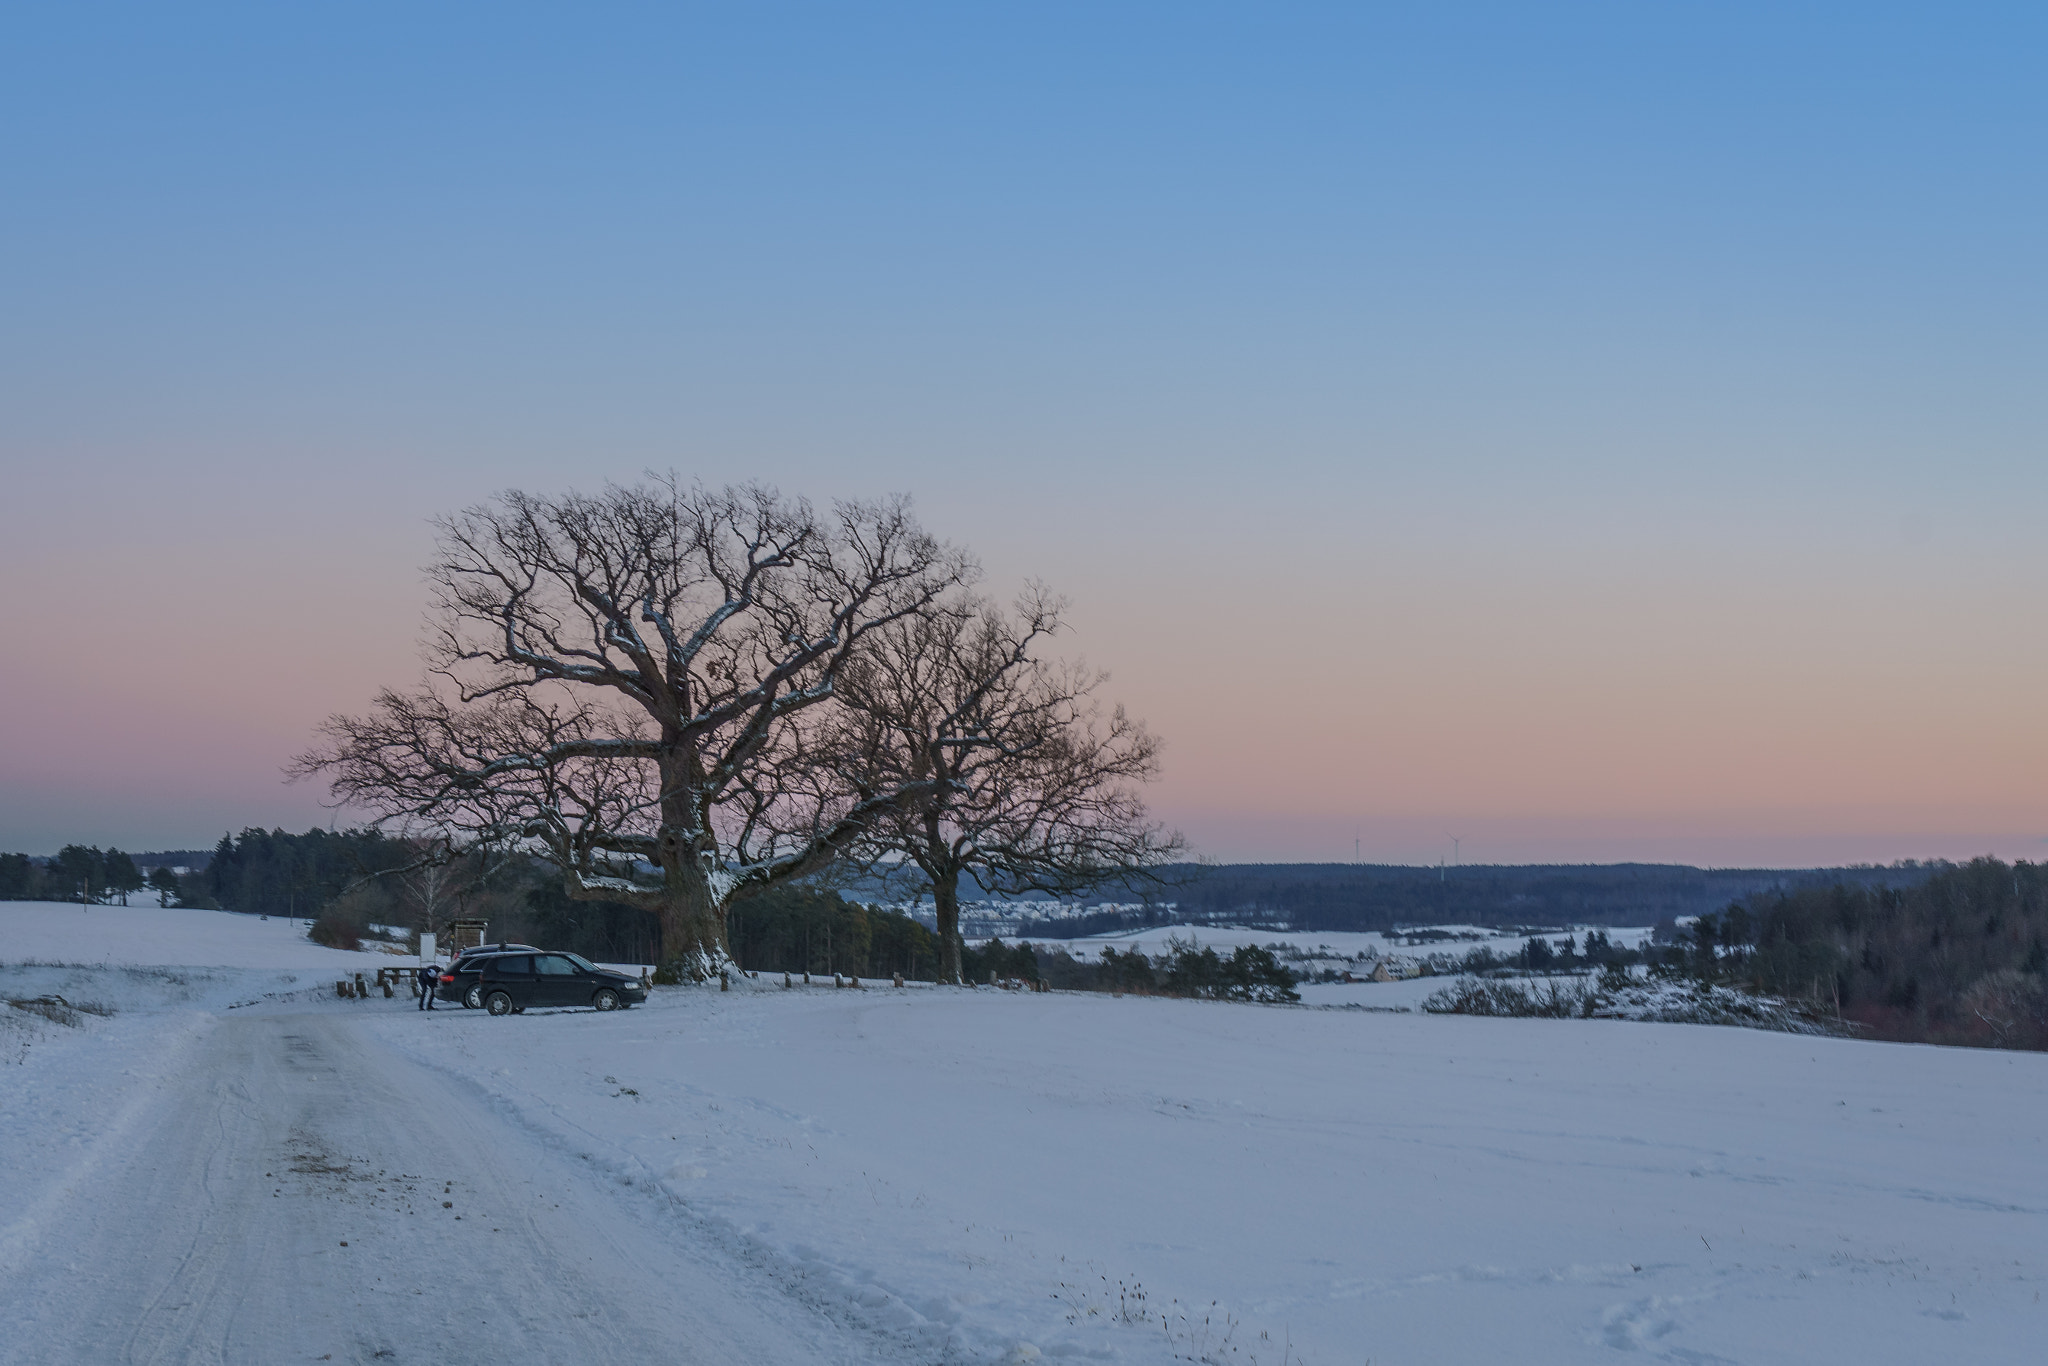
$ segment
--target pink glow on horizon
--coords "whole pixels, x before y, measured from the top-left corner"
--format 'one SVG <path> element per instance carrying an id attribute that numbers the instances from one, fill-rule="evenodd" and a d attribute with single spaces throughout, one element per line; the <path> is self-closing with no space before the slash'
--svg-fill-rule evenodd
<path id="1" fill-rule="evenodd" d="M 1900 637 L 1979 643 L 2001 628 L 1933 604 L 1893 603 L 1893 628 L 1859 635 L 1854 618 L 1815 643 L 1806 601 L 1791 613 L 1737 610 L 1766 589 L 1738 584 L 1614 624 L 1639 588 L 1603 589 L 1552 568 L 1537 583 L 1503 584 L 1480 607 L 1441 592 L 1407 601 L 1383 589 L 1361 609 L 1320 588 L 1234 628 L 1235 657 L 1211 653 L 1213 605 L 1231 606 L 1229 585 L 1208 582 L 1188 547 L 1167 545 L 1161 560 L 1184 559 L 1189 591 L 1163 600 L 1117 580 L 1117 567 L 1068 556 L 1079 630 L 1064 646 L 1116 670 L 1109 690 L 1168 738 L 1165 777 L 1152 796 L 1159 815 L 1193 835 L 1198 853 L 1229 860 L 1347 860 L 1356 833 L 1369 860 L 1430 863 L 1461 833 L 1468 860 L 1523 862 L 1644 860 L 1776 865 L 2045 852 L 2039 779 L 2048 743 L 2031 682 L 2038 646 L 2020 643 L 2027 667 L 1984 671 L 1972 647 L 1898 649 Z M 422 595 L 416 569 L 394 555 L 357 563 L 354 531 L 316 526 L 295 546 L 271 536 L 209 553 L 179 545 L 119 545 L 94 563 L 125 594 L 116 617 L 69 615 L 30 595 L 12 606 L 52 658 L 90 660 L 113 623 L 125 644 L 103 667 L 49 671 L 28 651 L 0 659 L 8 779 L 0 788 L 0 844 L 42 850 L 70 838 L 152 847 L 204 842 L 249 823 L 300 828 L 332 819 L 315 787 L 282 785 L 279 770 L 328 712 L 361 707 L 377 687 L 412 680 Z M 1034 556 L 999 536 L 991 556 L 996 572 Z M 416 520 L 408 559 L 423 558 L 429 537 Z M 1336 633 L 1314 628 L 1319 613 L 1346 624 Z"/>

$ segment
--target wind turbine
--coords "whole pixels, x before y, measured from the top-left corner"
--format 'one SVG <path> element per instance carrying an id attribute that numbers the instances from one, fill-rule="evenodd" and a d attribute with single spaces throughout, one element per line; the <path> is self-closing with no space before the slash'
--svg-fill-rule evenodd
<path id="1" fill-rule="evenodd" d="M 1462 838 L 1455 835 L 1446 835 L 1453 845 L 1452 860 L 1452 866 L 1459 866 L 1460 861 L 1459 854 Z"/>

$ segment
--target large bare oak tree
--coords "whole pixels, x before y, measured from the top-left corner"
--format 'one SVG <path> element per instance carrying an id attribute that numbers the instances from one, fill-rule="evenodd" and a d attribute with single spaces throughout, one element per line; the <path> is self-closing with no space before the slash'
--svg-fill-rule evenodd
<path id="1" fill-rule="evenodd" d="M 440 522 L 427 680 L 411 692 L 384 691 L 366 715 L 333 717 L 296 771 L 327 776 L 336 799 L 411 831 L 432 830 L 465 844 L 525 847 L 555 864 L 571 897 L 633 903 L 659 916 L 663 959 L 701 976 L 726 959 L 725 910 L 734 899 L 823 870 L 881 819 L 929 795 L 938 775 L 885 775 L 858 788 L 808 776 L 807 713 L 835 704 L 843 672 L 875 631 L 914 622 L 970 576 L 968 561 L 918 528 L 904 501 L 837 504 L 828 515 L 758 485 L 710 491 L 669 478 L 594 494 L 539 497 L 515 491 Z M 634 873 L 651 863 L 659 879 Z"/>
<path id="2" fill-rule="evenodd" d="M 966 874 L 992 892 L 1066 894 L 1109 884 L 1160 883 L 1159 865 L 1183 852 L 1182 839 L 1151 822 L 1139 787 L 1156 776 L 1159 741 L 1119 706 L 1105 714 L 1094 696 L 1108 676 L 1080 664 L 1044 659 L 1039 651 L 1062 627 L 1062 604 L 1034 588 L 1010 610 L 964 593 L 873 630 L 844 672 L 835 746 L 861 794 L 908 793 L 879 813 L 856 843 L 866 866 L 933 898 L 942 955 L 941 980 L 958 982 L 960 974 L 959 891 Z"/>

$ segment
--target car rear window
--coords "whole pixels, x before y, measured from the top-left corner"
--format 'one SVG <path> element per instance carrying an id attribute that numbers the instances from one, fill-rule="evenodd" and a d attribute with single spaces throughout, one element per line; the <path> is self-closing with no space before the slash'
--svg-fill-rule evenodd
<path id="1" fill-rule="evenodd" d="M 534 958 L 529 955 L 506 955 L 489 960 L 488 965 L 493 974 L 498 976 L 521 975 L 532 975 L 534 970 Z"/>

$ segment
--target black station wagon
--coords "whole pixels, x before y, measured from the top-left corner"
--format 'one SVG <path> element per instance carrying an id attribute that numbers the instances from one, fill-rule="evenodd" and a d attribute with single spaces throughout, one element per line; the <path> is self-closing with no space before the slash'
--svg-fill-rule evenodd
<path id="1" fill-rule="evenodd" d="M 478 946 L 464 951 L 442 971 L 436 993 L 438 1000 L 458 1002 L 467 1009 L 482 1008 L 482 998 L 478 980 L 483 962 L 498 954 L 512 952 L 540 952 L 534 945 L 498 943 Z"/>
<path id="2" fill-rule="evenodd" d="M 590 1007 L 600 1011 L 616 1010 L 645 1001 L 645 987 L 634 977 L 597 966 L 578 955 L 566 953 L 509 953 L 496 955 L 483 962 L 477 985 L 485 1010 L 497 1017 L 535 1007 Z"/>

